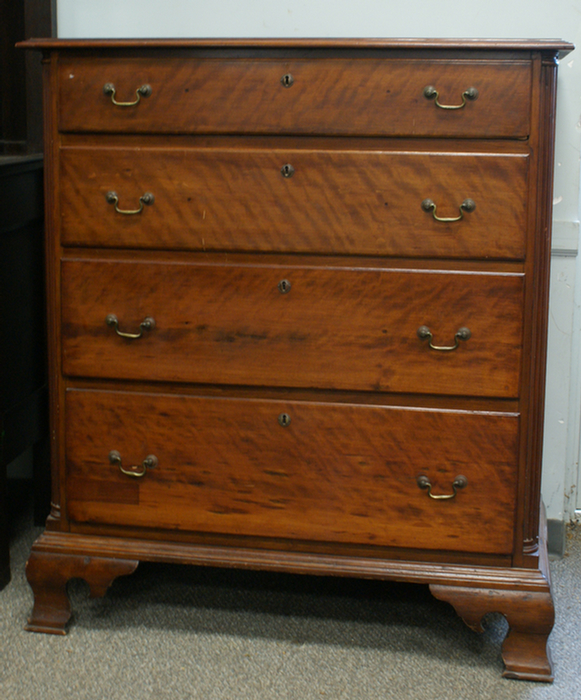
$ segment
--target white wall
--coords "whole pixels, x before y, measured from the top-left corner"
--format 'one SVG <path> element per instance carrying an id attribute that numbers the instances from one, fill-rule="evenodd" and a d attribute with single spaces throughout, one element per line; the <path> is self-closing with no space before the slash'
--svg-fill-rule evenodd
<path id="1" fill-rule="evenodd" d="M 399 37 L 534 38 L 562 38 L 581 46 L 581 0 L 438 0 L 286 0 L 112 0 L 57 0 L 59 36 L 71 38 L 158 37 Z M 575 508 L 575 489 L 579 465 L 580 375 L 579 370 L 581 335 L 581 271 L 578 257 L 581 119 L 581 48 L 563 60 L 559 75 L 552 275 L 545 449 L 543 467 L 543 495 L 550 519 L 569 519 Z"/>

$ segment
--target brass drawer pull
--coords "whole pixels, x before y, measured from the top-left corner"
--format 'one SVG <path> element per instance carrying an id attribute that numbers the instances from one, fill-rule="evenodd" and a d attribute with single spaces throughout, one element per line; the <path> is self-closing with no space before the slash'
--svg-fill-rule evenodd
<path id="1" fill-rule="evenodd" d="M 472 87 L 465 90 L 462 94 L 462 103 L 458 105 L 444 105 L 439 102 L 439 91 L 433 86 L 425 86 L 423 93 L 424 97 L 429 100 L 435 100 L 436 107 L 447 110 L 456 110 L 464 108 L 468 100 L 473 101 L 477 99 L 479 94 L 477 89 Z"/>
<path id="2" fill-rule="evenodd" d="M 417 484 L 421 490 L 428 490 L 428 496 L 435 500 L 449 500 L 455 498 L 458 490 L 464 489 L 467 485 L 468 482 L 466 477 L 462 475 L 458 475 L 454 480 L 452 484 L 453 492 L 452 494 L 443 494 L 437 495 L 432 493 L 432 485 L 428 477 L 424 475 L 417 477 Z"/>
<path id="3" fill-rule="evenodd" d="M 455 343 L 453 346 L 438 346 L 433 344 L 432 341 L 433 335 L 427 326 L 423 325 L 418 328 L 417 333 L 418 337 L 422 340 L 428 338 L 429 340 L 429 346 L 432 350 L 441 351 L 451 351 L 456 350 L 459 346 L 459 341 L 462 340 L 467 341 L 471 336 L 471 330 L 465 327 L 461 327 L 456 333 L 454 337 Z"/>
<path id="4" fill-rule="evenodd" d="M 464 212 L 473 212 L 476 207 L 474 200 L 470 199 L 465 199 L 459 207 L 460 214 L 456 217 L 440 217 L 436 215 L 436 205 L 434 201 L 430 199 L 426 199 L 422 201 L 421 207 L 425 212 L 431 212 L 435 220 L 441 222 L 454 222 L 463 219 Z"/>
<path id="5" fill-rule="evenodd" d="M 106 324 L 113 327 L 118 336 L 133 340 L 141 338 L 145 330 L 149 331 L 155 329 L 155 320 L 151 317 L 146 317 L 140 324 L 140 329 L 139 333 L 129 333 L 120 331 L 119 328 L 118 318 L 113 314 L 108 314 L 105 320 Z"/>
<path id="6" fill-rule="evenodd" d="M 112 450 L 109 454 L 110 463 L 117 465 L 122 473 L 133 478 L 141 478 L 146 475 L 147 470 L 155 468 L 158 464 L 158 458 L 154 455 L 149 455 L 145 458 L 140 466 L 134 465 L 127 469 L 122 466 L 122 461 L 120 453 L 116 450 Z"/>
<path id="7" fill-rule="evenodd" d="M 114 84 L 110 83 L 106 83 L 103 88 L 104 94 L 110 96 L 113 104 L 122 107 L 129 107 L 137 105 L 140 101 L 142 97 L 149 97 L 152 93 L 151 85 L 145 84 L 139 87 L 136 91 L 137 99 L 131 102 L 120 102 L 115 99 L 116 91 Z"/>
<path id="8" fill-rule="evenodd" d="M 144 205 L 152 205 L 154 202 L 154 195 L 149 192 L 144 193 L 139 199 L 140 206 L 139 209 L 131 210 L 124 210 L 119 208 L 118 205 L 119 199 L 117 193 L 113 191 L 109 191 L 106 195 L 106 199 L 109 204 L 113 204 L 116 212 L 125 215 L 135 215 L 139 214 L 143 211 Z"/>

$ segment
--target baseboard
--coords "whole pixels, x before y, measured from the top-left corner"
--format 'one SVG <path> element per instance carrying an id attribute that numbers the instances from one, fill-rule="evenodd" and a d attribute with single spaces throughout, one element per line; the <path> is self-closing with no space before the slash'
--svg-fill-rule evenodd
<path id="1" fill-rule="evenodd" d="M 563 520 L 549 519 L 547 522 L 547 542 L 549 555 L 553 557 L 561 557 L 564 555 L 566 547 L 566 524 Z"/>

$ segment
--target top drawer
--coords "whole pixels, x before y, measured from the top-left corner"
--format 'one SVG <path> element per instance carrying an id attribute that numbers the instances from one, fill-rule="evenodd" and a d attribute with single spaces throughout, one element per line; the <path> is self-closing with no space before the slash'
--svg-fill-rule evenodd
<path id="1" fill-rule="evenodd" d="M 360 58 L 215 59 L 194 57 L 190 58 L 61 58 L 59 65 L 59 129 L 66 132 L 195 133 L 303 134 L 522 138 L 529 134 L 531 63 L 525 60 L 488 60 L 484 61 Z M 137 89 L 147 85 L 149 94 L 133 105 L 115 105 L 112 100 L 129 103 L 137 101 Z M 423 93 L 428 86 L 436 89 L 438 97 L 427 98 Z M 477 91 L 477 99 L 467 99 L 462 95 L 471 88 Z M 104 91 L 105 85 L 114 85 L 115 93 Z"/>

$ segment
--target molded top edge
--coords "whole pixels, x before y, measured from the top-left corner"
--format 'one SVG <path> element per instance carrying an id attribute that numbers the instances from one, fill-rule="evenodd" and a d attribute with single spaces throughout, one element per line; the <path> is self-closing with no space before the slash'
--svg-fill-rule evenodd
<path id="1" fill-rule="evenodd" d="M 375 38 L 314 38 L 310 39 L 280 38 L 273 39 L 257 38 L 223 38 L 175 39 L 32 39 L 16 44 L 20 48 L 48 50 L 61 49 L 145 49 L 162 48 L 166 49 L 211 48 L 307 48 L 392 49 L 453 49 L 551 51 L 563 56 L 575 49 L 574 44 L 558 39 L 422 39 L 403 38 L 399 39 Z"/>

